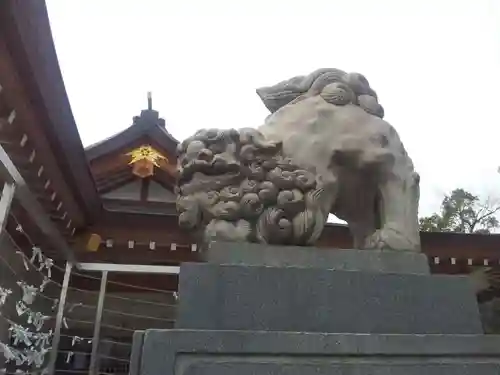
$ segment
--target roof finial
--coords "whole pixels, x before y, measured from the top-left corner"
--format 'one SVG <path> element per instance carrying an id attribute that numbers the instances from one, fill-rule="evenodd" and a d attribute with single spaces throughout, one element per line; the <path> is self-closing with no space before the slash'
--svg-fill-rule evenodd
<path id="1" fill-rule="evenodd" d="M 152 110 L 152 93 L 150 92 L 147 93 L 148 105 L 148 110 Z"/>

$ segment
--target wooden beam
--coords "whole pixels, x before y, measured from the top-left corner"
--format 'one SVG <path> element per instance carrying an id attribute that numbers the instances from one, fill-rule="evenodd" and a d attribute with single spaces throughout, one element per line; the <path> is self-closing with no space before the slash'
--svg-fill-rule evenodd
<path id="1" fill-rule="evenodd" d="M 166 247 L 160 247 L 154 250 L 149 250 L 145 245 L 140 248 L 128 249 L 123 243 L 121 246 L 117 246 L 110 249 L 102 248 L 95 252 L 81 252 L 77 254 L 78 262 L 95 263 L 137 264 L 150 265 L 178 265 L 185 262 L 201 262 L 202 260 L 200 253 L 192 251 L 188 249 L 180 249 L 173 251 Z"/>
<path id="2" fill-rule="evenodd" d="M 61 167 L 60 160 L 68 157 L 57 156 L 42 123 L 49 121 L 37 107 L 37 103 L 43 99 L 34 99 L 34 87 L 25 82 L 32 76 L 29 72 L 22 70 L 27 61 L 20 56 L 14 57 L 12 53 L 22 49 L 22 43 L 13 49 L 8 48 L 3 37 L 12 36 L 14 26 L 9 26 L 13 21 L 8 18 L 7 25 L 2 23 L 9 14 L 4 14 L 0 7 L 0 79 L 8 105 L 16 111 L 15 127 L 23 132 L 19 135 L 20 139 L 25 133 L 31 145 L 30 153 L 35 148 L 37 155 L 33 163 L 33 168 L 44 167 L 43 174 L 44 178 L 50 178 L 53 182 L 53 187 L 63 201 L 73 221 L 77 226 L 84 224 L 84 208 L 78 198 L 78 191 L 68 184 L 68 179 Z M 9 8 L 15 1 L 9 0 L 2 2 L 2 7 Z"/>
<path id="3" fill-rule="evenodd" d="M 92 179 L 78 131 L 71 110 L 59 66 L 50 28 L 49 19 L 44 1 L 26 1 L 6 0 L 0 2 L 0 34 L 5 44 L 1 43 L 0 60 L 4 62 L 0 69 L 0 80 L 12 97 L 12 105 L 24 118 L 22 126 L 26 126 L 28 136 L 37 143 L 39 156 L 57 186 L 61 185 L 58 189 L 72 214 L 75 223 L 82 222 L 76 215 L 81 214 L 72 206 L 77 206 L 89 220 L 100 211 L 100 201 Z M 12 57 L 13 65 L 6 70 L 5 61 L 8 57 Z"/>
<path id="4" fill-rule="evenodd" d="M 151 178 L 149 177 L 147 178 L 143 178 L 141 182 L 140 200 L 143 202 L 147 202 L 148 200 L 149 190 Z"/>
<path id="5" fill-rule="evenodd" d="M 173 216 L 177 218 L 176 202 L 136 201 L 123 199 L 107 198 L 103 198 L 103 205 L 105 210 L 111 212 L 120 213 L 118 212 L 154 216 Z"/>
<path id="6" fill-rule="evenodd" d="M 102 195 L 114 190 L 122 186 L 135 180 L 137 177 L 132 174 L 127 172 L 113 177 L 112 179 L 103 181 L 98 184 L 99 193 Z"/>

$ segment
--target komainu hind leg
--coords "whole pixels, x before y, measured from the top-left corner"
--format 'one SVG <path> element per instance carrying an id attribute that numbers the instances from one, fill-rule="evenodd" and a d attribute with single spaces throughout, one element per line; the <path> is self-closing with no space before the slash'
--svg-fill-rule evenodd
<path id="1" fill-rule="evenodd" d="M 362 220 L 349 221 L 349 229 L 353 238 L 354 249 L 363 249 L 367 248 L 367 244 L 376 229 L 375 224 L 375 216 L 373 213 L 373 217 L 369 217 L 369 215 Z"/>
<path id="2" fill-rule="evenodd" d="M 332 211 L 338 217 L 347 221 L 349 229 L 353 239 L 353 244 L 355 249 L 365 249 L 369 239 L 379 227 L 377 226 L 378 218 L 376 203 L 376 185 L 365 181 L 357 181 L 354 183 L 352 179 L 347 185 L 351 188 L 341 190 L 342 195 L 338 199 Z"/>
<path id="3" fill-rule="evenodd" d="M 375 249 L 386 249 L 416 251 L 420 251 L 420 242 L 418 220 L 419 184 L 419 177 L 417 173 L 413 172 L 403 177 L 393 175 L 385 181 L 379 187 L 379 204 L 380 210 L 381 228 L 375 231 L 368 239 L 364 247 Z"/>

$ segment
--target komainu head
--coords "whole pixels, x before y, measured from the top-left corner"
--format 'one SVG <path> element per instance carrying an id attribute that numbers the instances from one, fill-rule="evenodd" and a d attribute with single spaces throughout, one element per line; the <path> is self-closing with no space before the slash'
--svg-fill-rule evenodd
<path id="1" fill-rule="evenodd" d="M 359 106 L 369 113 L 379 117 L 383 119 L 384 113 L 383 107 L 378 103 L 378 99 L 375 91 L 371 88 L 367 79 L 362 75 L 358 73 L 347 73 L 338 69 L 319 69 L 306 76 L 298 76 L 269 87 L 265 87 L 257 89 L 257 93 L 267 108 L 273 113 L 284 106 L 302 98 L 320 94 L 324 100 L 332 104 L 339 105 L 355 104 Z"/>

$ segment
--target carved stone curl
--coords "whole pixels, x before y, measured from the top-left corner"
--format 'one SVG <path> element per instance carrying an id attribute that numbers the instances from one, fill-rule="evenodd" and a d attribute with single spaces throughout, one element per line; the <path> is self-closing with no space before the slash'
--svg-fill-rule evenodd
<path id="1" fill-rule="evenodd" d="M 272 86 L 258 89 L 257 93 L 271 113 L 264 125 L 257 129 L 247 128 L 237 130 L 201 129 L 178 146 L 179 177 L 177 205 L 181 227 L 200 232 L 206 240 L 249 241 L 276 244 L 310 245 L 318 239 L 330 212 L 347 221 L 358 248 L 388 248 L 404 250 L 419 250 L 418 220 L 419 178 L 395 129 L 383 120 L 384 112 L 376 94 L 365 77 L 357 73 L 346 73 L 337 69 L 320 69 L 307 76 L 299 76 Z"/>
<path id="2" fill-rule="evenodd" d="M 327 213 L 323 212 L 317 203 L 323 191 L 314 174 L 295 165 L 282 156 L 280 143 L 267 141 L 260 132 L 254 129 L 228 130 L 219 130 L 209 129 L 200 131 L 179 145 L 179 180 L 177 204 L 180 226 L 190 230 L 202 230 L 205 240 L 218 239 L 237 241 L 253 241 L 278 244 L 297 244 L 304 245 L 313 243 L 319 236 L 326 220 Z"/>

